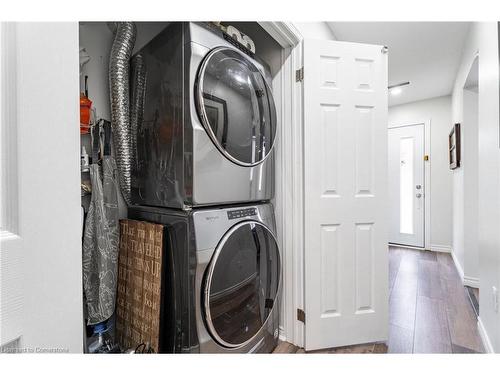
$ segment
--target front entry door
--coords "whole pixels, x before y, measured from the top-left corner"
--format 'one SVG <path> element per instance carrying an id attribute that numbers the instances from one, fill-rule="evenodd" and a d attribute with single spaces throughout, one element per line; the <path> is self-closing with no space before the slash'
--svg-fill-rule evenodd
<path id="1" fill-rule="evenodd" d="M 420 247 L 424 247 L 424 124 L 399 127 L 389 129 L 389 185 L 390 207 L 390 243 Z"/>
<path id="2" fill-rule="evenodd" d="M 305 40 L 304 45 L 304 167 L 305 250 L 305 349 L 309 350 L 387 340 L 388 334 L 388 251 L 387 144 L 387 49 L 381 46 L 319 40 Z"/>

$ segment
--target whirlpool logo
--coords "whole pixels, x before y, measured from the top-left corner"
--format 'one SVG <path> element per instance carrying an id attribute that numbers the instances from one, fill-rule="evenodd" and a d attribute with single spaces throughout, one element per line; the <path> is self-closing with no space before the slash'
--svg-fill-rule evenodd
<path id="1" fill-rule="evenodd" d="M 208 221 L 212 221 L 220 219 L 219 218 L 219 216 L 207 216 L 205 219 Z"/>

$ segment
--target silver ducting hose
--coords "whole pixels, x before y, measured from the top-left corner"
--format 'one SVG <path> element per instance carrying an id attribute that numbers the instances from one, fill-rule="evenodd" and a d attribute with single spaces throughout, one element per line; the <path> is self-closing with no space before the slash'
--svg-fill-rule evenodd
<path id="1" fill-rule="evenodd" d="M 113 142 L 115 153 L 115 157 L 119 175 L 119 183 L 123 197 L 129 206 L 131 203 L 131 169 L 132 163 L 130 122 L 129 111 L 129 64 L 136 37 L 136 25 L 132 22 L 120 22 L 116 24 L 115 35 L 110 55 L 109 70 L 110 99 L 111 107 L 111 119 L 113 134 Z"/>
<path id="2" fill-rule="evenodd" d="M 132 71 L 131 78 L 131 85 L 132 91 L 131 96 L 130 119 L 131 145 L 132 166 L 136 169 L 138 168 L 137 161 L 137 134 L 138 128 L 142 122 L 143 118 L 144 110 L 146 75 L 146 69 L 143 56 L 138 54 L 132 58 L 131 67 Z"/>

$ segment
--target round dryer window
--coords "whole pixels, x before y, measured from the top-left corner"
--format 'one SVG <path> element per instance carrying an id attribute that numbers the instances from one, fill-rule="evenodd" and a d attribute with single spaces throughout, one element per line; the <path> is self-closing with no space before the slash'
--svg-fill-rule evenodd
<path id="1" fill-rule="evenodd" d="M 214 339 L 224 346 L 229 347 L 238 347 L 244 345 L 254 338 L 266 324 L 276 304 L 280 281 L 281 266 L 279 250 L 274 236 L 267 227 L 257 222 L 251 221 L 244 221 L 231 228 L 223 238 L 215 251 L 206 273 L 204 302 L 206 325 Z"/>
<path id="2" fill-rule="evenodd" d="M 240 165 L 247 166 L 253 166 L 262 162 L 271 151 L 274 143 L 276 132 L 276 112 L 271 90 L 260 71 L 247 56 L 238 50 L 226 47 L 219 47 L 209 52 L 202 63 L 198 74 L 196 88 L 196 99 L 198 114 L 205 129 L 216 146 L 228 159 Z"/>

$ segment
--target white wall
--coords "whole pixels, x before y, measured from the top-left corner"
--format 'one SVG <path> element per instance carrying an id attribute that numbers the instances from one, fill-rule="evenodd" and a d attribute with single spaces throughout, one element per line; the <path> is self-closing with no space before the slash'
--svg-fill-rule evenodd
<path id="1" fill-rule="evenodd" d="M 442 250 L 450 249 L 452 245 L 452 201 L 451 197 L 452 185 L 452 175 L 448 163 L 448 134 L 451 128 L 451 96 L 446 96 L 389 107 L 388 122 L 390 126 L 430 120 L 430 172 L 431 176 L 430 193 L 430 207 L 431 215 L 430 219 L 431 225 L 430 242 L 431 248 Z"/>
<path id="2" fill-rule="evenodd" d="M 326 22 L 295 22 L 294 25 L 299 31 L 302 35 L 304 39 L 317 39 L 336 40 L 336 38 L 332 31 Z"/>
<path id="3" fill-rule="evenodd" d="M 462 141 L 462 152 L 463 186 L 464 204 L 463 209 L 464 217 L 463 222 L 464 226 L 460 232 L 463 233 L 464 240 L 463 259 L 459 260 L 463 266 L 464 279 L 472 286 L 476 285 L 479 277 L 478 231 L 478 123 L 478 93 L 470 90 L 464 90 L 463 95 L 464 104 L 463 111 L 463 121 L 461 125 Z"/>
<path id="4" fill-rule="evenodd" d="M 452 121 L 457 122 L 463 122 L 463 88 L 475 57 L 479 52 L 479 156 L 478 217 L 480 302 L 480 323 L 489 339 L 492 350 L 500 351 L 500 315 L 494 309 L 492 294 L 492 286 L 500 287 L 500 161 L 499 138 L 499 70 L 498 37 L 497 23 L 491 22 L 477 22 L 472 25 L 464 45 L 462 59 L 453 90 L 452 103 Z M 463 190 L 463 183 L 458 176 L 454 176 L 453 184 L 454 194 Z M 460 214 L 461 208 L 456 211 Z"/>

